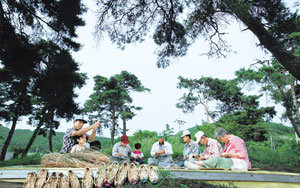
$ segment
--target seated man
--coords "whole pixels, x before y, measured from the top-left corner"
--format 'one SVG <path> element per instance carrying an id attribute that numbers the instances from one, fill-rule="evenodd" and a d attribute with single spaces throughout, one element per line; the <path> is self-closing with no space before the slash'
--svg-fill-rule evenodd
<path id="1" fill-rule="evenodd" d="M 127 162 L 129 162 L 130 156 L 132 151 L 130 145 L 129 146 L 130 141 L 128 140 L 128 136 L 124 135 L 121 136 L 121 141 L 115 144 L 113 147 L 112 153 L 111 162 L 116 161 L 120 163 L 120 164 L 126 161 Z"/>
<path id="2" fill-rule="evenodd" d="M 183 135 L 180 137 L 182 137 L 184 142 L 185 142 L 183 153 L 183 160 L 178 162 L 178 165 L 182 167 L 184 166 L 184 161 L 188 160 L 194 156 L 196 156 L 200 153 L 200 149 L 198 144 L 194 141 L 191 138 L 190 132 L 189 130 L 185 130 L 184 132 L 183 130 Z"/>
<path id="3" fill-rule="evenodd" d="M 172 149 L 172 145 L 165 141 L 164 135 L 163 133 L 159 133 L 157 134 L 158 142 L 154 143 L 151 150 L 151 153 L 150 153 L 153 158 L 149 158 L 148 160 L 148 164 L 151 165 L 157 165 L 162 167 L 166 167 L 170 165 L 171 165 L 172 160 L 172 156 L 173 152 Z"/>
<path id="4" fill-rule="evenodd" d="M 74 140 L 74 136 L 80 136 L 84 134 L 87 136 L 87 140 L 90 141 L 94 140 L 96 133 L 96 131 L 100 124 L 100 120 L 99 120 L 94 124 L 88 127 L 84 128 L 82 128 L 85 123 L 87 123 L 87 121 L 81 118 L 76 118 L 73 122 L 73 127 L 66 130 L 66 132 L 63 138 L 63 145 L 60 151 L 60 153 L 70 153 L 73 146 L 77 144 L 77 142 L 75 138 Z M 88 139 L 88 135 L 85 134 L 89 131 L 92 130 L 94 130 L 93 131 L 90 137 Z"/>
<path id="5" fill-rule="evenodd" d="M 205 145 L 205 149 L 204 152 L 199 155 L 196 155 L 195 158 L 199 160 L 206 160 L 216 156 L 219 156 L 223 151 L 223 149 L 221 145 L 217 140 L 210 138 L 207 137 L 202 131 L 198 131 L 195 135 L 196 139 L 197 139 L 196 141 L 197 145 L 200 141 L 200 144 Z"/>

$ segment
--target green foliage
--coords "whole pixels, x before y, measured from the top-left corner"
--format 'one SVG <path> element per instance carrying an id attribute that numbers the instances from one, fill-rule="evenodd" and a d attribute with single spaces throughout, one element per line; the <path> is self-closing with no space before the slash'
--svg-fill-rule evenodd
<path id="1" fill-rule="evenodd" d="M 111 144 L 113 144 L 115 134 L 119 125 L 117 120 L 120 116 L 124 120 L 123 125 L 126 125 L 126 120 L 129 120 L 134 117 L 133 110 L 141 110 L 141 107 L 136 107 L 132 105 L 133 100 L 130 96 L 131 92 L 138 92 L 151 91 L 147 88 L 145 88 L 135 75 L 127 72 L 128 71 L 122 71 L 121 73 L 112 76 L 108 78 L 98 75 L 94 77 L 95 84 L 94 87 L 94 93 L 92 93 L 87 101 L 85 102 L 83 111 L 89 115 L 89 122 L 95 121 L 95 119 L 100 119 L 103 126 L 107 128 L 111 128 Z M 122 129 L 126 132 L 126 126 Z"/>
<path id="2" fill-rule="evenodd" d="M 174 128 L 171 128 L 169 124 L 166 124 L 166 128 L 163 132 L 164 135 L 166 139 L 170 137 L 170 136 L 174 134 Z"/>
<path id="3" fill-rule="evenodd" d="M 270 142 L 248 142 L 246 143 L 249 156 L 253 167 L 256 167 L 261 169 L 281 171 L 287 171 L 300 172 L 299 166 L 300 164 L 300 145 L 296 144 L 295 140 L 285 140 L 281 143 L 275 139 L 275 149 L 276 150 L 272 151 Z"/>
<path id="4" fill-rule="evenodd" d="M 259 61 L 260 65 L 256 67 L 252 67 L 248 69 L 241 69 L 238 71 L 236 71 L 236 76 L 240 83 L 244 83 L 252 85 L 255 83 L 259 85 L 261 88 L 260 90 L 264 92 L 271 97 L 274 102 L 283 106 L 285 110 L 282 115 L 282 119 L 289 119 L 294 128 L 297 135 L 300 135 L 299 124 L 300 124 L 300 120 L 298 115 L 299 111 L 297 112 L 300 99 L 298 96 L 300 92 L 296 88 L 300 87 L 298 82 L 296 80 L 277 60 L 274 59 L 270 61 L 260 62 Z"/>
<path id="5" fill-rule="evenodd" d="M 39 153 L 35 153 L 35 154 L 27 156 L 23 158 L 20 158 L 20 157 L 9 160 L 3 161 L 0 162 L 0 167 L 10 166 L 27 165 L 37 165 L 41 163 L 41 159 L 42 159 L 41 155 Z"/>
<path id="6" fill-rule="evenodd" d="M 266 135 L 264 135 L 268 132 L 266 130 L 263 121 L 264 123 L 263 117 L 271 117 L 275 114 L 274 107 L 262 107 L 257 109 L 251 108 L 246 108 L 245 107 L 246 111 L 236 111 L 230 114 L 226 114 L 219 119 L 217 123 L 218 126 L 222 127 L 230 133 L 234 134 L 238 136 L 239 136 L 246 141 L 251 141 L 249 140 L 258 141 L 262 141 L 267 140 Z"/>

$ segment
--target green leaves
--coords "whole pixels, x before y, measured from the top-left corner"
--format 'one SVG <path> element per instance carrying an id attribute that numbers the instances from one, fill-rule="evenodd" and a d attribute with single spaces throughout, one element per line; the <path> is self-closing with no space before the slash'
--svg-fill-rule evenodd
<path id="1" fill-rule="evenodd" d="M 130 104 L 134 101 L 133 100 L 130 95 L 131 92 L 139 92 L 150 91 L 149 89 L 144 87 L 135 75 L 131 74 L 126 71 L 123 71 L 119 74 L 117 74 L 108 78 L 98 75 L 94 77 L 95 84 L 94 89 L 94 93 L 91 94 L 89 98 L 85 103 L 83 109 L 85 113 L 89 114 L 89 118 L 91 122 L 97 119 L 102 119 L 101 123 L 102 122 L 105 127 L 112 127 L 112 143 L 115 132 L 115 128 L 119 127 L 118 119 L 121 115 L 121 119 L 125 122 L 122 123 L 126 126 L 126 122 L 128 120 L 132 119 L 135 115 L 134 110 L 141 110 L 141 107 L 136 107 Z M 126 127 L 122 129 L 126 130 Z"/>

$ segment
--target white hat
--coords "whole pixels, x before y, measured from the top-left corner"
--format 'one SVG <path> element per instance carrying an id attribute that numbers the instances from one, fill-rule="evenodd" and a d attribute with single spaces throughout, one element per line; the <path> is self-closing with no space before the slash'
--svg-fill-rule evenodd
<path id="1" fill-rule="evenodd" d="M 200 143 L 199 142 L 201 138 L 204 134 L 204 132 L 200 131 L 198 131 L 195 135 L 196 139 L 196 143 Z"/>
<path id="2" fill-rule="evenodd" d="M 188 130 L 184 130 L 182 136 L 180 137 L 183 137 L 187 135 L 190 135 L 190 131 Z"/>

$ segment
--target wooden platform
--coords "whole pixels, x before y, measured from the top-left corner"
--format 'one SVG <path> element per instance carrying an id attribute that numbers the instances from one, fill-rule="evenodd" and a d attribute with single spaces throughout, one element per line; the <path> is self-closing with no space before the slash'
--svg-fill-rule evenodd
<path id="1" fill-rule="evenodd" d="M 255 170 L 251 171 L 235 171 L 219 169 L 205 169 L 197 170 L 175 169 L 164 169 L 163 171 L 170 171 L 170 178 L 194 179 L 199 180 L 206 181 L 212 183 L 230 184 L 232 183 L 238 187 L 263 187 L 273 187 L 296 188 L 300 188 L 300 174 L 296 173 L 276 172 Z M 2 182 L 23 182 L 27 176 L 28 172 L 35 172 L 38 174 L 42 167 L 32 166 L 33 167 L 28 166 L 24 167 L 10 167 L 0 168 L 0 186 Z M 49 173 L 54 172 L 60 172 L 67 173 L 71 169 L 77 174 L 78 178 L 82 178 L 84 174 L 84 168 L 46 168 Z M 94 177 L 96 174 L 96 168 L 93 168 Z"/>

